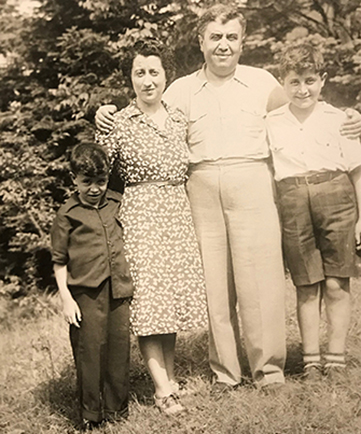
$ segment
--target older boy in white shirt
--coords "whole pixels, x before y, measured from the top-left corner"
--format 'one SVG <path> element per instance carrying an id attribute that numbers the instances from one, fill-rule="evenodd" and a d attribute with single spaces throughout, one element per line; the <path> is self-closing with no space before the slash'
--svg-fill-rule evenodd
<path id="1" fill-rule="evenodd" d="M 361 146 L 359 141 L 347 139 L 340 135 L 339 130 L 346 113 L 318 100 L 327 75 L 323 71 L 323 60 L 321 52 L 310 44 L 288 46 L 283 54 L 280 65 L 280 73 L 283 85 L 290 102 L 267 115 L 268 135 L 273 158 L 283 232 L 283 243 L 286 260 L 294 283 L 297 289 L 297 310 L 304 355 L 304 375 L 309 380 L 319 380 L 323 372 L 334 378 L 345 372 L 345 345 L 350 316 L 350 299 L 349 278 L 354 274 L 355 242 L 360 242 L 361 222 L 359 218 L 361 209 Z M 322 366 L 320 353 L 319 338 L 320 302 L 324 298 L 328 326 L 328 348 Z"/>

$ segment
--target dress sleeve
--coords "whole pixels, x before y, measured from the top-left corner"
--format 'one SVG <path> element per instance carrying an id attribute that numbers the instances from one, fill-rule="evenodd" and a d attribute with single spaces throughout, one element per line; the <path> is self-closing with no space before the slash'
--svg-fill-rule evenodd
<path id="1" fill-rule="evenodd" d="M 59 211 L 53 223 L 50 234 L 51 236 L 51 240 L 52 262 L 61 265 L 67 265 L 69 257 L 68 255 L 69 237 L 71 229 L 71 225 L 69 219 L 65 215 L 60 212 Z"/>
<path id="2" fill-rule="evenodd" d="M 109 133 L 104 133 L 97 129 L 95 136 L 96 142 L 106 150 L 110 163 L 111 170 L 113 167 L 116 159 L 118 155 L 119 149 L 119 139 L 116 134 L 117 128 L 113 128 L 113 130 Z"/>

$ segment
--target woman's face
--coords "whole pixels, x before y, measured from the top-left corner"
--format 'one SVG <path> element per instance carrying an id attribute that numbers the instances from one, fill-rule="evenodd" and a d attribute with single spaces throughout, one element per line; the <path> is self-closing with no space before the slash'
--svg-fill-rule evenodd
<path id="1" fill-rule="evenodd" d="M 153 105 L 160 102 L 166 85 L 166 78 L 165 71 L 162 65 L 161 59 L 158 57 L 153 55 L 146 57 L 142 55 L 137 55 L 133 61 L 131 76 L 133 87 L 136 94 L 138 103 L 148 105 Z"/>

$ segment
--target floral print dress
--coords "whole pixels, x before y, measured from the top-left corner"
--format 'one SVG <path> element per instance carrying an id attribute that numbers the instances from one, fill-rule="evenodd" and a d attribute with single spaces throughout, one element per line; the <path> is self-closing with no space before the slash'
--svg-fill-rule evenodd
<path id="1" fill-rule="evenodd" d="M 120 219 L 123 226 L 125 251 L 135 286 L 135 290 L 131 307 L 131 327 L 134 334 L 140 336 L 171 333 L 205 326 L 207 313 L 204 278 L 199 250 L 194 230 L 188 198 L 186 194 L 184 183 L 188 166 L 188 149 L 186 141 L 187 123 L 181 112 L 172 110 L 164 103 L 168 116 L 164 130 L 159 128 L 151 119 L 138 108 L 134 99 L 126 108 L 115 114 L 115 127 L 109 135 L 97 134 L 98 141 L 107 148 L 113 168 L 125 182 L 125 189 L 120 214 Z"/>

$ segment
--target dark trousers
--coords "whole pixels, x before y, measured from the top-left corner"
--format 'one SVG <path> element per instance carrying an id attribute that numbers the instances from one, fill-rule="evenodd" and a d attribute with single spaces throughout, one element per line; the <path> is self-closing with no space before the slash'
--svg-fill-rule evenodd
<path id="1" fill-rule="evenodd" d="M 127 416 L 128 412 L 130 341 L 129 324 L 129 304 L 127 300 L 121 299 L 113 299 L 111 295 L 111 282 L 109 278 L 96 289 L 90 288 L 77 288 L 73 295 L 80 308 L 82 315 L 81 327 L 70 326 L 70 338 L 76 367 L 81 411 L 81 417 L 91 421 L 98 422 L 104 419 L 116 420 Z"/>

